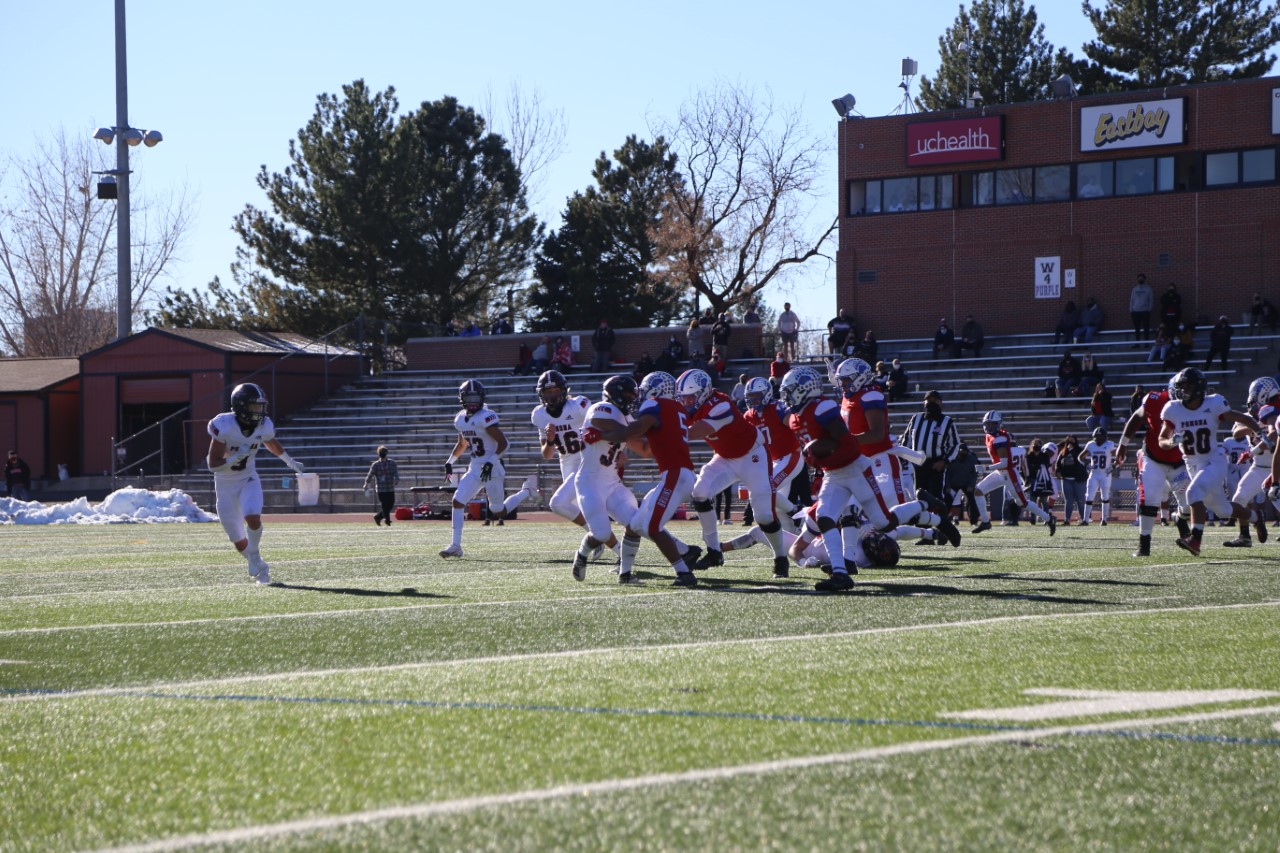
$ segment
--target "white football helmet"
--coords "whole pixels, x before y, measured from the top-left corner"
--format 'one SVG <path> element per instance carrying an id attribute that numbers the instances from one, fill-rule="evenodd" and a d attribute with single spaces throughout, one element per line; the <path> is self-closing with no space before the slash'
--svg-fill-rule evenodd
<path id="1" fill-rule="evenodd" d="M 642 400 L 663 398 L 668 399 L 676 399 L 676 380 L 671 374 L 661 371 L 656 371 L 648 374 L 644 377 L 639 386 L 640 397 Z"/>
<path id="2" fill-rule="evenodd" d="M 1270 376 L 1264 376 L 1254 380 L 1249 387 L 1248 392 L 1247 407 L 1252 410 L 1265 404 L 1271 403 L 1274 398 L 1280 395 L 1280 383 Z"/>
<path id="3" fill-rule="evenodd" d="M 822 381 L 820 375 L 811 368 L 800 367 L 788 371 L 783 378 L 779 390 L 780 397 L 786 406 L 793 412 L 797 411 L 810 401 L 822 398 Z"/>
<path id="4" fill-rule="evenodd" d="M 769 380 L 763 377 L 754 377 L 747 382 L 744 389 L 744 397 L 748 407 L 752 408 L 762 406 L 771 402 L 773 398 L 773 387 Z"/>
<path id="5" fill-rule="evenodd" d="M 845 397 L 851 397 L 869 385 L 874 375 L 873 368 L 861 358 L 852 357 L 843 360 L 836 368 L 833 382 Z"/>
<path id="6" fill-rule="evenodd" d="M 982 426 L 985 433 L 989 435 L 995 435 L 1000 431 L 1003 421 L 1003 415 L 998 411 L 993 410 L 985 413 L 982 420 Z"/>
<path id="7" fill-rule="evenodd" d="M 701 369 L 690 369 L 681 374 L 677 381 L 676 398 L 688 411 L 692 412 L 705 402 L 711 395 L 714 389 L 714 384 L 709 374 Z"/>

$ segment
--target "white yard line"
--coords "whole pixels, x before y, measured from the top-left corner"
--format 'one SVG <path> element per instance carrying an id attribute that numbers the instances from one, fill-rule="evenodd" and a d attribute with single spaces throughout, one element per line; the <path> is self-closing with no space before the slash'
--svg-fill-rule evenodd
<path id="1" fill-rule="evenodd" d="M 639 789 L 724 780 L 960 748 L 1132 728 L 1184 724 L 1280 713 L 1280 705 L 1141 719 L 1129 719 L 1096 724 L 1049 727 L 934 740 L 915 741 L 848 752 L 819 755 L 671 773 L 665 773 L 450 800 L 202 833 L 113 848 L 99 853 L 157 853 L 210 845 L 232 845 L 286 836 L 396 820 L 409 820 L 472 812 L 482 809 L 578 797 L 597 796 Z"/>
<path id="2" fill-rule="evenodd" d="M 149 683 L 131 686 L 0 696 L 0 703 L 9 702 L 126 695 L 140 691 L 187 690 L 228 685 L 366 673 L 386 673 L 446 666 L 468 666 L 538 660 L 567 659 L 597 655 L 619 654 L 628 656 L 643 652 L 678 651 L 705 648 L 815 641 L 934 630 L 956 629 L 1047 620 L 1095 618 L 1248 609 L 1263 607 L 1280 607 L 1280 600 L 1268 602 L 1119 611 L 1098 611 L 1064 614 L 1032 614 L 950 622 L 862 629 L 850 631 L 762 638 L 723 639 L 641 646 L 620 646 L 427 661 L 408 663 L 292 671 L 175 682 Z"/>

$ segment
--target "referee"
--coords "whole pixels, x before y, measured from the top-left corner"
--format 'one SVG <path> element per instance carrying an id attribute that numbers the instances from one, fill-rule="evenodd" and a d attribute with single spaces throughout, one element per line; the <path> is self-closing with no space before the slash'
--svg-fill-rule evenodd
<path id="1" fill-rule="evenodd" d="M 959 439 L 957 429 L 953 420 L 942 412 L 942 398 L 938 391 L 931 390 L 924 396 L 924 410 L 912 416 L 905 431 L 899 440 L 899 444 L 921 453 L 926 457 L 924 463 L 915 467 L 917 485 L 931 494 L 946 498 L 945 472 L 949 463 L 956 458 L 959 448 Z"/>

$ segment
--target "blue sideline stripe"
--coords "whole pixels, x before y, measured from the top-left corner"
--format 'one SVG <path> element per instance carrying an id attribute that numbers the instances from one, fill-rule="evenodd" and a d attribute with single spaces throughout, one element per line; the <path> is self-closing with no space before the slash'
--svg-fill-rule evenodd
<path id="1" fill-rule="evenodd" d="M 725 719 L 752 721 L 867 726 L 892 726 L 990 731 L 1034 731 L 1032 727 L 943 721 L 827 717 L 718 711 L 584 707 L 481 702 L 458 702 L 404 699 L 377 699 L 330 697 L 300 697 L 227 694 L 185 694 L 139 691 L 122 691 L 107 695 L 191 701 L 267 702 L 301 704 L 335 704 L 445 709 L 544 712 L 584 714 Z M 1072 733 L 1079 736 L 1097 736 L 1237 745 L 1280 746 L 1280 738 L 1252 738 L 1218 735 L 1183 734 L 1134 730 L 1084 730 Z M 4 689 L 7 695 L 64 695 L 74 698 L 79 691 Z"/>

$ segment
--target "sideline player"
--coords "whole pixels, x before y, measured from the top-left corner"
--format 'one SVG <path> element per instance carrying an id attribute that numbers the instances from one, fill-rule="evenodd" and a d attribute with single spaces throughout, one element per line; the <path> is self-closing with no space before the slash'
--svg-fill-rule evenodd
<path id="1" fill-rule="evenodd" d="M 780 511 L 779 515 L 790 515 L 796 508 L 789 498 L 792 482 L 804 467 L 799 445 L 794 433 L 787 427 L 785 421 L 786 411 L 782 403 L 773 399 L 773 386 L 765 377 L 754 377 L 745 385 L 744 396 L 747 407 L 743 417 L 760 432 L 771 463 L 771 476 L 770 483 L 775 495 L 775 505 Z"/>
<path id="2" fill-rule="evenodd" d="M 1079 458 L 1088 471 L 1084 517 L 1082 524 L 1086 526 L 1092 521 L 1094 500 L 1100 504 L 1100 526 L 1107 526 L 1110 513 L 1110 498 L 1112 490 L 1112 476 L 1116 446 L 1115 442 L 1110 440 L 1105 429 L 1098 427 L 1093 432 L 1091 441 L 1080 451 Z"/>
<path id="3" fill-rule="evenodd" d="M 980 481 L 975 489 L 975 495 L 980 521 L 970 532 L 977 534 L 991 529 L 990 517 L 986 495 L 1003 485 L 1006 502 L 1011 499 L 1019 509 L 1025 508 L 1046 524 L 1051 537 L 1056 533 L 1056 519 L 1054 515 L 1027 499 L 1016 463 L 1011 437 L 1003 427 L 1003 415 L 995 410 L 984 413 L 982 424 L 989 457 L 992 463 L 990 472 Z"/>
<path id="4" fill-rule="evenodd" d="M 621 428 L 606 424 L 604 429 L 587 431 L 587 442 L 602 440 L 618 444 L 642 442 L 643 452 L 653 458 L 658 469 L 658 481 L 646 495 L 627 522 L 622 542 L 619 584 L 638 584 L 633 569 L 642 535 L 651 539 L 676 572 L 674 586 L 693 587 L 698 584 L 691 567 L 702 552 L 700 548 L 687 545 L 667 531 L 666 526 L 679 506 L 691 493 L 695 477 L 689 449 L 685 410 L 675 399 L 676 381 L 669 373 L 658 371 L 647 374 L 633 395 L 639 398 L 633 422 Z"/>
<path id="5" fill-rule="evenodd" d="M 1280 384 L 1271 377 L 1260 377 L 1250 384 L 1247 406 L 1248 410 L 1258 421 L 1262 428 L 1260 432 L 1248 438 L 1247 455 L 1249 462 L 1240 477 L 1231 499 L 1233 504 L 1242 507 L 1251 507 L 1256 515 L 1254 523 L 1260 545 L 1268 540 L 1268 532 L 1262 510 L 1263 502 L 1267 499 L 1265 485 L 1271 476 L 1277 436 L 1275 417 L 1280 401 Z M 1239 520 L 1239 537 L 1223 543 L 1226 547 L 1252 547 L 1252 538 L 1248 521 Z M 1243 438 L 1248 434 L 1243 428 L 1237 427 L 1236 433 Z"/>
<path id="6" fill-rule="evenodd" d="M 582 464 L 584 445 L 582 439 L 586 413 L 592 403 L 583 395 L 571 396 L 567 380 L 560 371 L 548 370 L 541 374 L 537 382 L 536 391 L 540 404 L 531 412 L 531 421 L 538 433 L 542 458 L 548 461 L 557 455 L 561 476 L 561 483 L 549 500 L 549 508 L 563 518 L 585 528 L 586 522 L 579 508 L 576 487 L 576 475 Z"/>
<path id="7" fill-rule="evenodd" d="M 574 557 L 573 576 L 576 581 L 585 581 L 587 561 L 595 549 L 602 545 L 616 550 L 618 541 L 612 529 L 611 520 L 626 524 L 637 510 L 637 501 L 631 490 L 622 482 L 619 465 L 625 442 L 606 440 L 600 444 L 601 435 L 627 427 L 637 395 L 637 385 L 631 376 L 619 375 L 606 378 L 602 388 L 602 401 L 592 404 L 586 413 L 583 440 L 586 445 L 581 466 L 575 479 L 579 506 L 585 518 L 587 531 Z"/>
<path id="8" fill-rule="evenodd" d="M 1151 536 L 1162 505 L 1172 499 L 1177 507 L 1174 515 L 1180 538 L 1190 538 L 1191 530 L 1188 521 L 1190 514 L 1186 500 L 1186 490 L 1190 480 L 1180 448 L 1166 449 L 1160 445 L 1158 439 L 1162 426 L 1161 414 L 1169 399 L 1169 390 L 1165 388 L 1149 392 L 1143 399 L 1142 405 L 1131 414 L 1124 427 L 1116 448 L 1116 467 L 1124 465 L 1127 443 L 1145 423 L 1145 432 L 1142 444 L 1137 453 L 1137 493 L 1139 532 L 1139 546 L 1133 557 L 1150 557 Z"/>
<path id="9" fill-rule="evenodd" d="M 470 449 L 469 465 L 454 493 L 452 504 L 452 544 L 438 553 L 441 558 L 459 558 L 463 556 L 461 544 L 466 505 L 480 492 L 484 491 L 488 511 L 500 521 L 520 505 L 536 488 L 533 476 L 528 477 L 519 491 L 502 501 L 505 470 L 501 457 L 509 445 L 499 423 L 499 416 L 485 405 L 486 390 L 479 380 L 466 380 L 460 385 L 458 395 L 462 408 L 453 419 L 459 437 L 443 468 L 447 477 L 453 475 L 453 466 L 465 450 Z M 494 509 L 494 497 L 500 501 Z"/>
<path id="10" fill-rule="evenodd" d="M 1232 422 L 1243 425 L 1255 433 L 1259 433 L 1259 424 L 1253 417 L 1233 410 L 1222 395 L 1208 393 L 1208 384 L 1203 372 L 1196 368 L 1184 368 L 1169 381 L 1169 399 L 1161 414 L 1163 424 L 1159 437 L 1160 447 L 1167 449 L 1180 448 L 1191 479 L 1187 489 L 1187 499 L 1191 505 L 1191 536 L 1177 539 L 1178 546 L 1198 557 L 1208 510 L 1222 518 L 1249 519 L 1249 510 L 1230 503 L 1225 495 L 1226 459 L 1218 434 L 1222 422 Z"/>
<path id="11" fill-rule="evenodd" d="M 236 385 L 230 396 L 231 411 L 219 414 L 208 423 L 207 429 L 211 440 L 207 455 L 207 466 L 214 476 L 217 515 L 231 542 L 248 563 L 248 575 L 263 585 L 271 584 L 269 566 L 260 555 L 259 545 L 262 534 L 261 518 L 263 499 L 261 482 L 256 472 L 256 457 L 259 447 L 265 447 L 296 473 L 306 470 L 302 463 L 292 459 L 275 437 L 274 425 L 267 415 L 268 400 L 260 387 L 252 382 Z"/>
<path id="12" fill-rule="evenodd" d="M 709 374 L 699 369 L 690 369 L 677 378 L 676 400 L 685 407 L 689 417 L 689 436 L 705 440 L 713 450 L 713 457 L 700 469 L 691 494 L 691 503 L 698 515 L 707 549 L 706 553 L 694 568 L 700 570 L 724 564 L 711 498 L 735 481 L 743 483 L 747 490 L 755 521 L 768 539 L 774 554 L 773 577 L 788 578 L 789 562 L 781 535 L 781 522 L 776 516 L 770 461 L 758 430 L 746 420 L 728 395 L 715 389 Z"/>

